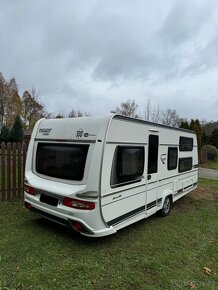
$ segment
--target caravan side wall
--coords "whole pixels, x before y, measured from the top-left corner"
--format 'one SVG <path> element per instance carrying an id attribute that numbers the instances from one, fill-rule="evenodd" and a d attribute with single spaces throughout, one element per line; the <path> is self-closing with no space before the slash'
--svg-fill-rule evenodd
<path id="1" fill-rule="evenodd" d="M 103 217 L 107 223 L 117 229 L 121 228 L 145 217 L 147 217 L 161 209 L 166 196 L 171 196 L 172 203 L 197 186 L 198 172 L 198 156 L 196 136 L 191 131 L 177 129 L 150 123 L 143 122 L 121 117 L 115 117 L 112 121 L 106 138 L 104 159 L 103 160 L 101 190 L 102 202 L 101 200 Z M 186 138 L 183 140 L 193 142 L 186 152 L 181 147 L 181 138 Z M 125 182 L 119 181 L 118 184 L 114 184 L 113 180 L 121 179 L 119 175 L 124 175 Z M 144 158 L 144 168 L 141 170 L 142 163 L 140 157 Z M 186 163 L 187 168 L 182 168 L 182 163 Z"/>

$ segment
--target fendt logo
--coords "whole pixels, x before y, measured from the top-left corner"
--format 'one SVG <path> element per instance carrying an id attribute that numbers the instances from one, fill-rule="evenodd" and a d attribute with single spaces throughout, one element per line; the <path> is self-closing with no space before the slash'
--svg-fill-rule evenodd
<path id="1" fill-rule="evenodd" d="M 84 133 L 83 129 L 78 129 L 76 133 L 76 138 L 80 138 L 83 137 L 83 131 Z"/>

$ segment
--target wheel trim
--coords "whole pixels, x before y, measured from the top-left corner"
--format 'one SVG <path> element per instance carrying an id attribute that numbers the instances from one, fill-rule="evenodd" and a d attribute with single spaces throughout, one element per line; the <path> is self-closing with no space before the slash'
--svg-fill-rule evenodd
<path id="1" fill-rule="evenodd" d="M 164 202 L 163 208 L 165 213 L 168 213 L 170 209 L 170 199 L 167 197 Z"/>

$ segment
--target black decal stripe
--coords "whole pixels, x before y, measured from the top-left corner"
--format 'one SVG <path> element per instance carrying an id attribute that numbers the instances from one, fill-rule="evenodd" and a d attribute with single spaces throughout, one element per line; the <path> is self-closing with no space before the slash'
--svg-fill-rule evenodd
<path id="1" fill-rule="evenodd" d="M 183 188 L 184 189 L 179 189 L 176 194 L 182 193 L 183 191 L 189 188 L 197 186 L 197 183 L 194 183 L 190 185 Z"/>
<path id="2" fill-rule="evenodd" d="M 141 212 L 145 211 L 145 206 L 142 206 L 138 208 L 125 214 L 118 217 L 106 223 L 109 225 L 109 226 L 117 224 Z"/>
<path id="3" fill-rule="evenodd" d="M 147 210 L 148 210 L 156 206 L 156 200 L 152 202 L 148 204 L 147 205 Z"/>

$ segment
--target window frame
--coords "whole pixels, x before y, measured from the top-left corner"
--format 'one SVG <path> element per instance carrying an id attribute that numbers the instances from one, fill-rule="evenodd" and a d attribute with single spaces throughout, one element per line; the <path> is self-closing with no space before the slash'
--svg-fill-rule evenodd
<path id="1" fill-rule="evenodd" d="M 119 145 L 115 147 L 112 165 L 110 179 L 110 186 L 111 188 L 115 188 L 131 184 L 136 182 L 140 182 L 142 180 L 144 172 L 145 166 L 145 150 L 144 146 L 130 145 Z M 121 155 L 118 156 L 120 150 L 124 150 L 127 149 L 141 149 L 142 151 L 142 169 L 138 175 L 133 178 L 126 181 L 122 182 L 119 181 L 118 173 L 118 169 L 119 165 L 118 163 Z M 131 176 L 133 175 L 128 175 Z"/>

